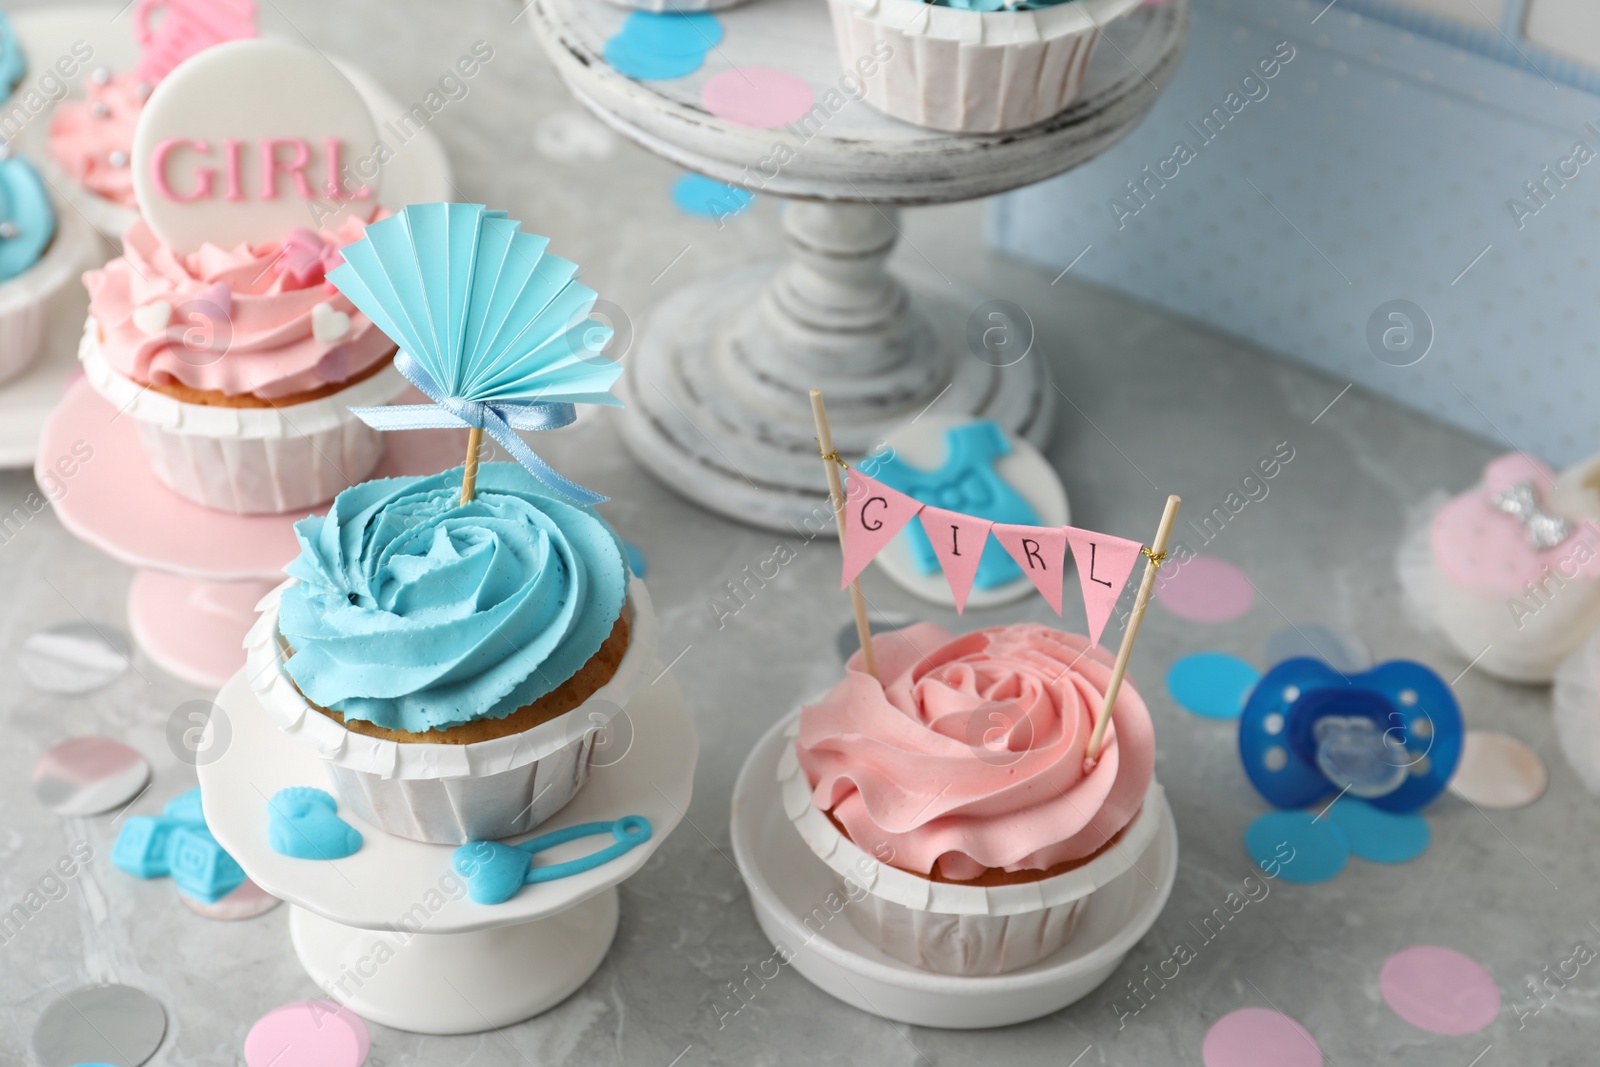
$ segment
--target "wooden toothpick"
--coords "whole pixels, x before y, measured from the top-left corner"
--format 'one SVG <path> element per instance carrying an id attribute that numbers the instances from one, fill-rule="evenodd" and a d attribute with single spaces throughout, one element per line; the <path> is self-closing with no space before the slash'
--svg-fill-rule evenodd
<path id="1" fill-rule="evenodd" d="M 1165 558 L 1165 550 L 1181 501 L 1177 495 L 1169 495 L 1155 538 L 1146 553 L 1147 560 L 1140 587 L 1114 663 L 1113 671 L 1104 700 L 1086 751 L 1086 764 L 1092 765 L 1098 760 L 1112 713 L 1145 612 L 1154 589 L 1155 580 L 1160 564 Z"/>
<path id="2" fill-rule="evenodd" d="M 483 435 L 483 428 L 475 426 L 469 429 L 469 435 L 460 503 L 464 505 L 473 500 L 475 493 L 475 486 L 479 465 L 479 456 Z"/>
<path id="3" fill-rule="evenodd" d="M 842 548 L 845 536 L 845 495 L 839 471 L 844 465 L 833 444 L 822 395 L 819 390 L 811 389 L 810 396 L 819 446 L 826 471 L 835 518 Z M 867 672 L 877 678 L 876 660 L 866 606 L 858 577 L 849 584 L 857 631 Z"/>

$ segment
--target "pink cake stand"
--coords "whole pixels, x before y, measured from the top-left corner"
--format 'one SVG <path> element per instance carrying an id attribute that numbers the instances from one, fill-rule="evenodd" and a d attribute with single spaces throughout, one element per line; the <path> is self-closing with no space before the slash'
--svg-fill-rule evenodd
<path id="1" fill-rule="evenodd" d="M 192 683 L 215 690 L 244 665 L 243 637 L 255 618 L 255 604 L 283 578 L 283 568 L 298 552 L 292 524 L 306 514 L 238 515 L 205 508 L 174 493 L 155 478 L 131 418 L 123 418 L 83 380 L 79 380 L 46 422 L 37 453 L 36 472 L 42 484 L 64 486 L 53 506 L 60 521 L 71 533 L 138 571 L 129 590 L 128 617 L 131 636 L 159 667 Z M 385 455 L 372 477 L 432 474 L 462 462 L 467 434 L 454 430 L 427 430 L 387 435 Z M 399 402 L 420 402 L 426 399 L 412 392 Z M 57 465 L 66 460 L 71 473 Z"/>

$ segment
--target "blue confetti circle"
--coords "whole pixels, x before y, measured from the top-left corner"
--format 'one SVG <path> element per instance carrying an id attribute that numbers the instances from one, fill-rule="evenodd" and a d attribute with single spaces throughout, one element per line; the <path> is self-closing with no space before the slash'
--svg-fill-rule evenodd
<path id="1" fill-rule="evenodd" d="M 1235 656 L 1214 652 L 1203 652 L 1184 657 L 1172 665 L 1167 678 L 1168 691 L 1179 705 L 1200 716 L 1219 719 L 1237 719 L 1242 712 L 1245 701 L 1260 678 L 1260 674 L 1253 665 Z"/>
<path id="2" fill-rule="evenodd" d="M 1431 840 L 1431 830 L 1425 818 L 1415 813 L 1399 814 L 1383 811 L 1353 797 L 1345 797 L 1335 803 L 1326 816 L 1345 836 L 1353 853 L 1361 858 L 1380 863 L 1402 863 L 1417 858 L 1426 850 Z"/>
<path id="3" fill-rule="evenodd" d="M 1307 811 L 1275 811 L 1259 817 L 1246 830 L 1244 836 L 1245 847 L 1252 860 L 1267 873 L 1292 883 L 1313 884 L 1331 880 L 1343 870 L 1350 857 L 1350 846 L 1343 833 L 1327 817 L 1319 818 Z"/>
<path id="4" fill-rule="evenodd" d="M 712 218 L 720 218 L 740 213 L 753 201 L 753 194 L 740 187 L 716 181 L 699 174 L 689 173 L 679 177 L 672 187 L 672 199 L 680 209 L 690 214 Z"/>
<path id="5" fill-rule="evenodd" d="M 666 80 L 686 76 L 702 67 L 708 51 L 722 40 L 723 29 L 719 19 L 710 13 L 673 14 L 669 13 L 633 12 L 626 19 L 621 30 L 605 42 L 604 51 L 605 60 L 620 73 L 639 80 Z"/>

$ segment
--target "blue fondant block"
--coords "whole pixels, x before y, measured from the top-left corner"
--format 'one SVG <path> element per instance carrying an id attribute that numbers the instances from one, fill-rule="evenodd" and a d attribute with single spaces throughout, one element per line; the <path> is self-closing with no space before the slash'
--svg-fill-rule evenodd
<path id="1" fill-rule="evenodd" d="M 205 826 L 206 822 L 202 808 L 200 787 L 196 787 L 170 800 L 163 808 L 163 815 L 169 819 L 193 825 Z"/>
<path id="2" fill-rule="evenodd" d="M 1036 525 L 1041 521 L 1031 504 L 995 471 L 993 462 L 1011 453 L 1012 446 L 1004 431 L 994 421 L 984 420 L 952 427 L 945 434 L 947 455 L 944 464 L 934 472 L 915 467 L 890 452 L 867 456 L 860 465 L 868 475 L 922 503 L 1004 524 Z M 991 538 L 985 544 L 974 585 L 981 589 L 995 588 L 1023 577 L 1020 569 L 998 542 Z M 939 571 L 938 559 L 919 521 L 907 525 L 904 531 L 914 564 L 921 574 L 930 575 Z"/>
<path id="3" fill-rule="evenodd" d="M 192 897 L 207 903 L 214 902 L 238 887 L 246 879 L 243 870 L 205 828 L 179 825 L 172 830 L 169 840 L 168 865 L 173 879 L 179 890 Z"/>
<path id="4" fill-rule="evenodd" d="M 127 819 L 113 847 L 111 858 L 114 865 L 125 872 L 144 879 L 163 877 L 169 874 L 168 859 L 169 841 L 172 831 L 178 828 L 171 820 L 153 816 L 135 816 Z"/>

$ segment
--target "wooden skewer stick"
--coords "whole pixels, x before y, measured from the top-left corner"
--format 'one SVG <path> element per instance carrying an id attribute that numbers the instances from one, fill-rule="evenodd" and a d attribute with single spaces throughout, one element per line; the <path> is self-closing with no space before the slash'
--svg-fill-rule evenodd
<path id="1" fill-rule="evenodd" d="M 473 500 L 479 465 L 479 456 L 483 435 L 483 428 L 474 426 L 469 429 L 469 435 L 460 503 L 464 505 Z"/>
<path id="2" fill-rule="evenodd" d="M 810 397 L 820 450 L 823 456 L 837 528 L 842 546 L 845 536 L 845 495 L 840 475 L 841 465 L 833 444 L 822 395 L 819 390 L 811 389 Z M 849 584 L 855 621 L 866 669 L 873 677 L 877 678 L 877 666 L 865 601 L 861 592 L 859 577 Z"/>
<path id="3" fill-rule="evenodd" d="M 1112 713 L 1145 612 L 1154 589 L 1155 580 L 1181 501 L 1177 495 L 1169 495 L 1155 538 L 1150 549 L 1140 587 L 1114 663 L 1113 673 L 1098 717 L 1086 751 L 1086 763 L 1091 765 L 1098 760 Z"/>

